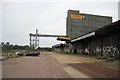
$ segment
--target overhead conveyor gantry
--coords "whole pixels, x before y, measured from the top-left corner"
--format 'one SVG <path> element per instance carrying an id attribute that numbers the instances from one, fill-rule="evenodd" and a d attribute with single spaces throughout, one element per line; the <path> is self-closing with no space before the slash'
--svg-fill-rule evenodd
<path id="1" fill-rule="evenodd" d="M 39 34 L 37 28 L 36 30 L 36 34 L 32 34 L 32 33 L 29 34 L 30 38 L 30 48 L 32 45 L 34 49 L 35 48 L 39 47 L 39 41 L 38 37 L 68 37 L 64 35 L 55 35 L 43 34 Z M 31 38 L 34 37 L 36 38 Z"/>

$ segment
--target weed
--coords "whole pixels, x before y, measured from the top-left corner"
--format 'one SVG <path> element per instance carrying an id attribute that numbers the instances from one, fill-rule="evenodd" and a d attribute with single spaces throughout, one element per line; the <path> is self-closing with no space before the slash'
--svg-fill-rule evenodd
<path id="1" fill-rule="evenodd" d="M 53 59 L 56 61 L 57 63 L 57 59 Z"/>

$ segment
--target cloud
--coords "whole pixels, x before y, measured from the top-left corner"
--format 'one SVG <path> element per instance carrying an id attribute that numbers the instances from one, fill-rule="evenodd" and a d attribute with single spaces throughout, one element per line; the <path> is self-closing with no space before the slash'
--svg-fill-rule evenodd
<path id="1" fill-rule="evenodd" d="M 117 21 L 118 16 L 118 9 L 117 2 L 86 2 L 74 1 L 72 0 L 68 2 L 66 1 L 51 1 L 53 2 L 46 1 L 34 2 L 36 1 L 26 2 L 18 2 L 10 0 L 13 2 L 7 2 L 7 0 L 4 0 L 2 4 L 2 23 L 3 41 L 8 41 L 14 44 L 16 44 L 25 45 L 25 44 L 29 45 L 29 33 L 35 33 L 35 30 L 38 29 L 39 31 L 39 33 L 52 34 L 56 34 L 65 35 L 66 33 L 66 23 L 67 11 L 70 9 L 76 10 L 80 10 L 80 13 L 92 14 L 99 15 L 107 16 L 111 16 L 113 17 L 113 21 Z M 56 41 L 56 38 L 40 38 L 40 45 L 43 46 L 51 46 L 55 44 L 60 43 L 60 41 Z M 22 0 L 18 0 L 20 1 Z"/>

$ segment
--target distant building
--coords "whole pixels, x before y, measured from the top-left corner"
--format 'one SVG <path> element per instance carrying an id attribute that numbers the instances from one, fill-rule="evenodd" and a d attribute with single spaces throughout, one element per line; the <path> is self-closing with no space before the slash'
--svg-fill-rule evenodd
<path id="1" fill-rule="evenodd" d="M 75 10 L 68 10 L 67 16 L 66 29 L 66 35 L 71 39 L 72 39 L 84 34 L 97 29 L 106 25 L 112 23 L 112 17 L 104 16 L 95 15 L 89 14 L 79 13 L 79 11 Z"/>
<path id="2" fill-rule="evenodd" d="M 71 52 L 69 50 L 69 46 L 68 46 L 65 44 L 57 44 L 53 46 L 52 47 L 55 52 L 69 52 L 67 53 Z"/>

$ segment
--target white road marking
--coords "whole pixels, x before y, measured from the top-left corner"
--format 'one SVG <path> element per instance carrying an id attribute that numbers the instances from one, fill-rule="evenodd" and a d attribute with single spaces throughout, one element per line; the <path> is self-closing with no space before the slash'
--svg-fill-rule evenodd
<path id="1" fill-rule="evenodd" d="M 78 71 L 75 69 L 71 67 L 63 67 L 63 68 L 68 74 L 74 78 L 91 78 L 89 76 L 83 73 Z"/>

